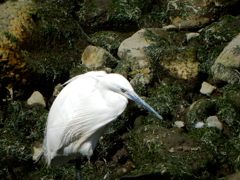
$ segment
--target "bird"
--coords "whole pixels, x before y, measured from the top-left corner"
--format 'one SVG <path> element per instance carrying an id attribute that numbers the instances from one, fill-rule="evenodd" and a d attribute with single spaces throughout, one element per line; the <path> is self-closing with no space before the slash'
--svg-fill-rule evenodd
<path id="1" fill-rule="evenodd" d="M 90 159 L 99 139 L 109 128 L 111 124 L 125 109 L 128 103 L 128 99 L 132 100 L 140 104 L 153 114 L 159 119 L 162 120 L 163 118 L 136 94 L 133 88 L 127 79 L 120 74 L 112 73 L 107 74 L 105 71 L 91 71 L 84 74 L 78 75 L 72 78 L 63 84 L 64 87 L 54 101 L 49 111 L 46 126 L 43 144 L 43 153 L 46 161 L 49 166 L 58 165 L 63 165 L 71 159 L 75 157 L 84 156 Z"/>

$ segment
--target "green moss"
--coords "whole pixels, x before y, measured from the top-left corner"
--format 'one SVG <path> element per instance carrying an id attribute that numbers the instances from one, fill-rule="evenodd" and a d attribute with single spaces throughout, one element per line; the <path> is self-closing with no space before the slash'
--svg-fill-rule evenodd
<path id="1" fill-rule="evenodd" d="M 227 126 L 225 128 L 226 134 L 231 137 L 235 137 L 238 136 L 240 127 L 239 120 L 240 116 L 239 111 L 240 104 L 239 103 L 239 94 L 240 86 L 237 84 L 233 84 L 235 85 L 228 84 L 230 85 L 226 85 L 221 91 L 221 92 L 223 95 L 223 97 L 215 98 L 213 99 L 216 105 L 216 108 L 218 117 L 221 121 L 222 122 L 227 124 Z"/>
<path id="2" fill-rule="evenodd" d="M 147 91 L 149 98 L 144 98 L 147 103 L 161 115 L 169 120 L 176 120 L 180 117 L 178 117 L 178 112 L 180 111 L 182 104 L 183 106 L 188 105 L 188 102 L 183 98 L 185 89 L 184 88 L 181 84 L 175 82 L 170 85 L 167 84 L 165 85 L 158 86 L 154 88 L 149 88 Z M 160 121 L 151 114 L 149 114 L 149 115 L 144 122 L 146 124 L 153 124 L 157 123 L 157 124 L 161 123 Z M 164 123 L 165 125 L 169 123 Z M 141 108 L 143 107 L 138 107 Z"/>
<path id="3" fill-rule="evenodd" d="M 128 62 L 129 61 L 124 60 L 120 60 L 122 61 L 119 61 L 115 69 L 114 68 L 114 73 L 118 73 L 122 75 L 127 78 L 130 70 L 130 66 Z"/>
<path id="4" fill-rule="evenodd" d="M 7 115 L 6 120 L 3 127 L 12 132 L 10 133 L 13 134 L 18 141 L 22 141 L 23 143 L 27 141 L 26 136 L 30 136 L 28 137 L 31 142 L 35 141 L 39 141 L 43 136 L 43 133 L 46 120 L 47 112 L 43 107 L 39 105 L 33 106 L 26 105 L 25 103 L 18 101 L 13 101 L 8 104 L 8 108 L 6 113 Z"/>
<path id="5" fill-rule="evenodd" d="M 200 34 L 197 38 L 193 38 L 187 45 L 195 47 L 197 50 L 197 58 L 200 63 L 199 68 L 199 72 L 207 78 L 211 79 L 212 77 L 212 73 L 210 68 L 214 63 L 216 59 L 222 51 L 225 46 L 239 33 L 240 23 L 240 21 L 238 17 L 230 16 L 231 15 L 226 15 L 222 17 L 221 16 L 220 21 L 211 24 L 211 25 L 207 26 L 201 30 Z"/>
<path id="6" fill-rule="evenodd" d="M 215 48 L 204 47 L 204 46 L 199 47 L 196 45 L 198 48 L 197 53 L 197 59 L 198 59 L 200 63 L 199 68 L 199 72 L 206 75 L 206 74 L 211 77 L 212 77 L 212 75 L 211 68 L 208 67 L 211 67 L 213 65 L 216 59 L 222 51 L 224 47 L 224 46 L 221 45 Z"/>
<path id="7" fill-rule="evenodd" d="M 70 78 L 78 75 L 83 74 L 88 72 L 88 70 L 85 66 L 84 68 L 81 64 L 77 66 L 72 68 L 71 69 L 69 73 Z"/>
<path id="8" fill-rule="evenodd" d="M 236 112 L 240 112 L 240 85 L 238 84 L 229 84 L 223 87 L 222 92 L 225 98 L 232 104 L 236 111 Z"/>
<path id="9" fill-rule="evenodd" d="M 116 54 L 117 52 L 118 47 L 119 47 L 122 40 L 120 39 L 118 35 L 112 32 L 103 31 L 99 31 L 91 35 L 90 37 L 93 44 L 93 45 L 102 47 L 108 51 L 113 54 Z"/>
<path id="10" fill-rule="evenodd" d="M 149 41 L 157 42 L 155 43 L 159 46 L 165 46 L 170 45 L 169 34 L 169 33 L 164 32 L 166 31 L 157 30 L 155 31 L 154 29 L 150 30 L 151 29 L 146 29 L 144 35 Z"/>
<path id="11" fill-rule="evenodd" d="M 86 40 L 81 37 L 81 32 L 78 27 L 77 21 L 75 21 L 72 15 L 74 6 L 73 2 L 71 3 L 67 1 L 63 3 L 57 2 L 47 1 L 45 2 L 37 2 L 37 12 L 33 16 L 35 21 L 36 27 L 33 33 L 21 47 L 23 57 L 27 64 L 30 70 L 37 74 L 47 76 L 47 78 L 52 77 L 56 78 L 61 76 L 62 74 L 66 74 L 69 70 L 72 67 L 80 62 L 80 55 L 83 50 L 82 46 L 86 47 Z"/>
<path id="12" fill-rule="evenodd" d="M 9 167 L 13 168 L 21 167 L 23 170 L 17 173 L 20 177 L 25 177 L 30 168 L 32 155 L 31 156 L 32 146 L 33 142 L 38 141 L 42 141 L 43 136 L 44 132 L 47 113 L 45 109 L 41 106 L 29 106 L 22 102 L 18 101 L 11 101 L 8 105 L 7 111 L 5 113 L 5 120 L 3 121 L 4 127 L 0 129 L 1 138 L 0 149 L 0 154 L 1 156 L 0 161 L 2 171 L 0 173 L 1 177 L 8 174 Z"/>
<path id="13" fill-rule="evenodd" d="M 189 137 L 193 138 L 201 144 L 201 150 L 202 152 L 206 152 L 207 158 L 211 159 L 212 163 L 212 166 L 218 168 L 225 164 L 225 167 L 234 168 L 234 171 L 237 171 L 238 168 L 239 170 L 240 164 L 236 159 L 240 158 L 239 157 L 239 148 L 240 144 L 239 137 L 229 139 L 229 138 L 216 128 L 203 128 L 201 129 L 197 129 L 188 133 Z"/>
<path id="14" fill-rule="evenodd" d="M 207 164 L 212 159 L 205 159 L 204 154 L 200 150 L 184 152 L 185 151 L 176 151 L 178 146 L 185 147 L 185 142 L 187 142 L 189 147 L 198 146 L 198 145 L 186 139 L 187 138 L 183 135 L 175 132 L 155 125 L 149 125 L 142 127 L 140 127 L 132 131 L 129 136 L 129 141 L 128 148 L 130 152 L 132 159 L 136 166 L 136 170 L 132 171 L 128 176 L 137 176 L 141 175 L 154 173 L 158 172 L 159 173 L 158 177 L 169 179 L 207 179 L 214 179 L 211 173 L 205 171 Z M 171 153 L 167 151 L 171 148 L 175 148 L 175 152 Z"/>
<path id="15" fill-rule="evenodd" d="M 235 138 L 233 138 L 228 141 L 228 146 L 226 147 L 228 151 L 227 158 L 228 162 L 233 168 L 236 173 L 239 170 L 240 166 L 239 157 L 240 159 L 240 138 L 238 137 Z"/>
<path id="16" fill-rule="evenodd" d="M 164 79 L 168 79 L 168 77 L 172 79 L 182 78 L 186 78 L 184 74 L 181 75 L 180 69 L 175 72 L 167 68 L 164 68 L 164 66 L 168 67 L 172 63 L 176 63 L 178 62 L 188 64 L 192 67 L 185 67 L 191 69 L 192 74 L 189 73 L 189 76 L 195 76 L 198 70 L 197 47 L 189 46 L 183 46 L 183 42 L 185 41 L 186 37 L 185 33 L 181 32 L 171 32 L 155 30 L 149 29 L 151 30 L 146 31 L 145 35 L 149 40 L 155 42 L 148 47 L 144 49 L 145 53 L 150 57 L 151 65 L 151 70 L 155 77 L 153 78 L 160 83 Z M 195 85 L 193 81 L 192 86 L 187 85 L 189 88 Z M 177 76 L 174 75 L 176 72 Z"/>
<path id="17" fill-rule="evenodd" d="M 152 11 L 145 14 L 143 14 L 143 15 L 139 21 L 139 24 L 143 26 L 144 27 L 157 27 L 161 26 L 166 23 L 167 24 L 171 23 L 170 22 L 169 17 L 167 11 L 168 6 L 168 2 L 166 1 L 159 1 L 158 4 L 154 5 L 152 5 Z"/>
<path id="18" fill-rule="evenodd" d="M 213 23 L 210 25 L 204 28 L 201 32 L 201 36 L 202 36 L 206 46 L 218 46 L 221 44 L 223 44 L 231 41 L 239 32 L 240 25 L 240 21 L 238 17 L 235 17 L 228 15 L 221 17 L 220 21 Z"/>
<path id="19" fill-rule="evenodd" d="M 185 116 L 185 120 L 186 126 L 189 130 L 193 130 L 195 128 L 195 124 L 198 122 L 204 122 L 210 115 L 214 115 L 216 113 L 215 106 L 215 102 L 207 99 L 200 99 L 192 104 L 188 109 Z"/>
<path id="20" fill-rule="evenodd" d="M 67 179 L 71 180 L 75 180 L 77 175 L 76 174 L 75 164 L 73 163 L 70 164 L 67 164 L 63 166 L 57 167 L 50 167 L 52 168 L 43 167 L 37 171 L 33 171 L 32 173 L 28 174 L 27 179 L 55 179 L 63 180 Z"/>
<path id="21" fill-rule="evenodd" d="M 110 5 L 109 19 L 110 21 L 115 23 L 117 24 L 121 24 L 127 22 L 132 22 L 136 21 L 141 17 L 141 13 L 142 13 L 140 8 L 135 5 L 134 3 L 130 3 L 131 1 L 130 2 L 121 0 L 114 0 L 112 3 L 111 7 Z"/>

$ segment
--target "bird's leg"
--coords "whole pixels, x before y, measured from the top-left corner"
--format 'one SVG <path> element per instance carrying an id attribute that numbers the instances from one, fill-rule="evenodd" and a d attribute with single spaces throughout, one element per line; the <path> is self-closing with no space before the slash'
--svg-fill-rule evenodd
<path id="1" fill-rule="evenodd" d="M 80 172 L 81 166 L 81 159 L 79 156 L 77 159 L 76 157 L 76 162 L 75 167 L 76 165 L 77 179 L 80 180 L 81 180 L 81 176 Z"/>

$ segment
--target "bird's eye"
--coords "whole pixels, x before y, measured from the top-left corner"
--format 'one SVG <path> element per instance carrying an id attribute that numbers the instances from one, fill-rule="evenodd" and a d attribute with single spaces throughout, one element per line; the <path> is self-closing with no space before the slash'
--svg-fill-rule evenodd
<path id="1" fill-rule="evenodd" d="M 125 94 L 126 90 L 122 88 L 120 89 L 123 94 L 124 92 Z"/>

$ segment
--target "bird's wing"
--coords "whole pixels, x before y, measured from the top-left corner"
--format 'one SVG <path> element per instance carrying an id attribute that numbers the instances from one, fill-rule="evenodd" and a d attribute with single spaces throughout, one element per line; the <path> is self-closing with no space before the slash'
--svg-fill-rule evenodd
<path id="1" fill-rule="evenodd" d="M 61 148 L 65 148 L 64 154 L 72 153 L 73 152 L 77 152 L 83 154 L 87 156 L 91 156 L 91 152 L 82 153 L 85 151 L 93 150 L 99 138 L 104 132 L 106 130 L 105 127 L 107 125 L 118 117 L 119 114 L 125 109 L 123 107 L 122 111 L 117 114 L 109 114 L 108 110 L 107 112 L 106 110 L 110 107 L 106 107 L 103 103 L 101 107 L 101 108 L 97 107 L 93 109 L 94 106 L 81 108 L 72 119 L 74 119 L 70 122 L 69 122 L 68 126 L 64 131 L 61 137 L 61 143 L 62 141 Z M 81 145 L 87 141 L 91 141 L 91 145 L 90 149 L 86 150 L 81 148 Z"/>
<path id="2" fill-rule="evenodd" d="M 81 110 L 83 105 L 87 104 L 87 102 L 83 103 L 84 101 L 88 101 L 89 97 L 91 97 L 94 91 L 96 90 L 98 82 L 99 82 L 100 78 L 104 76 L 105 72 L 101 72 L 90 72 L 82 75 L 76 76 L 77 77 L 71 79 L 59 94 L 53 103 L 48 116 L 47 125 L 47 130 L 46 135 L 47 140 L 52 140 L 54 137 L 59 139 L 59 136 L 61 136 L 62 132 L 74 118 L 75 114 L 80 110 Z M 56 140 L 53 140 L 52 147 L 51 149 L 56 149 L 59 145 L 61 143 Z"/>

